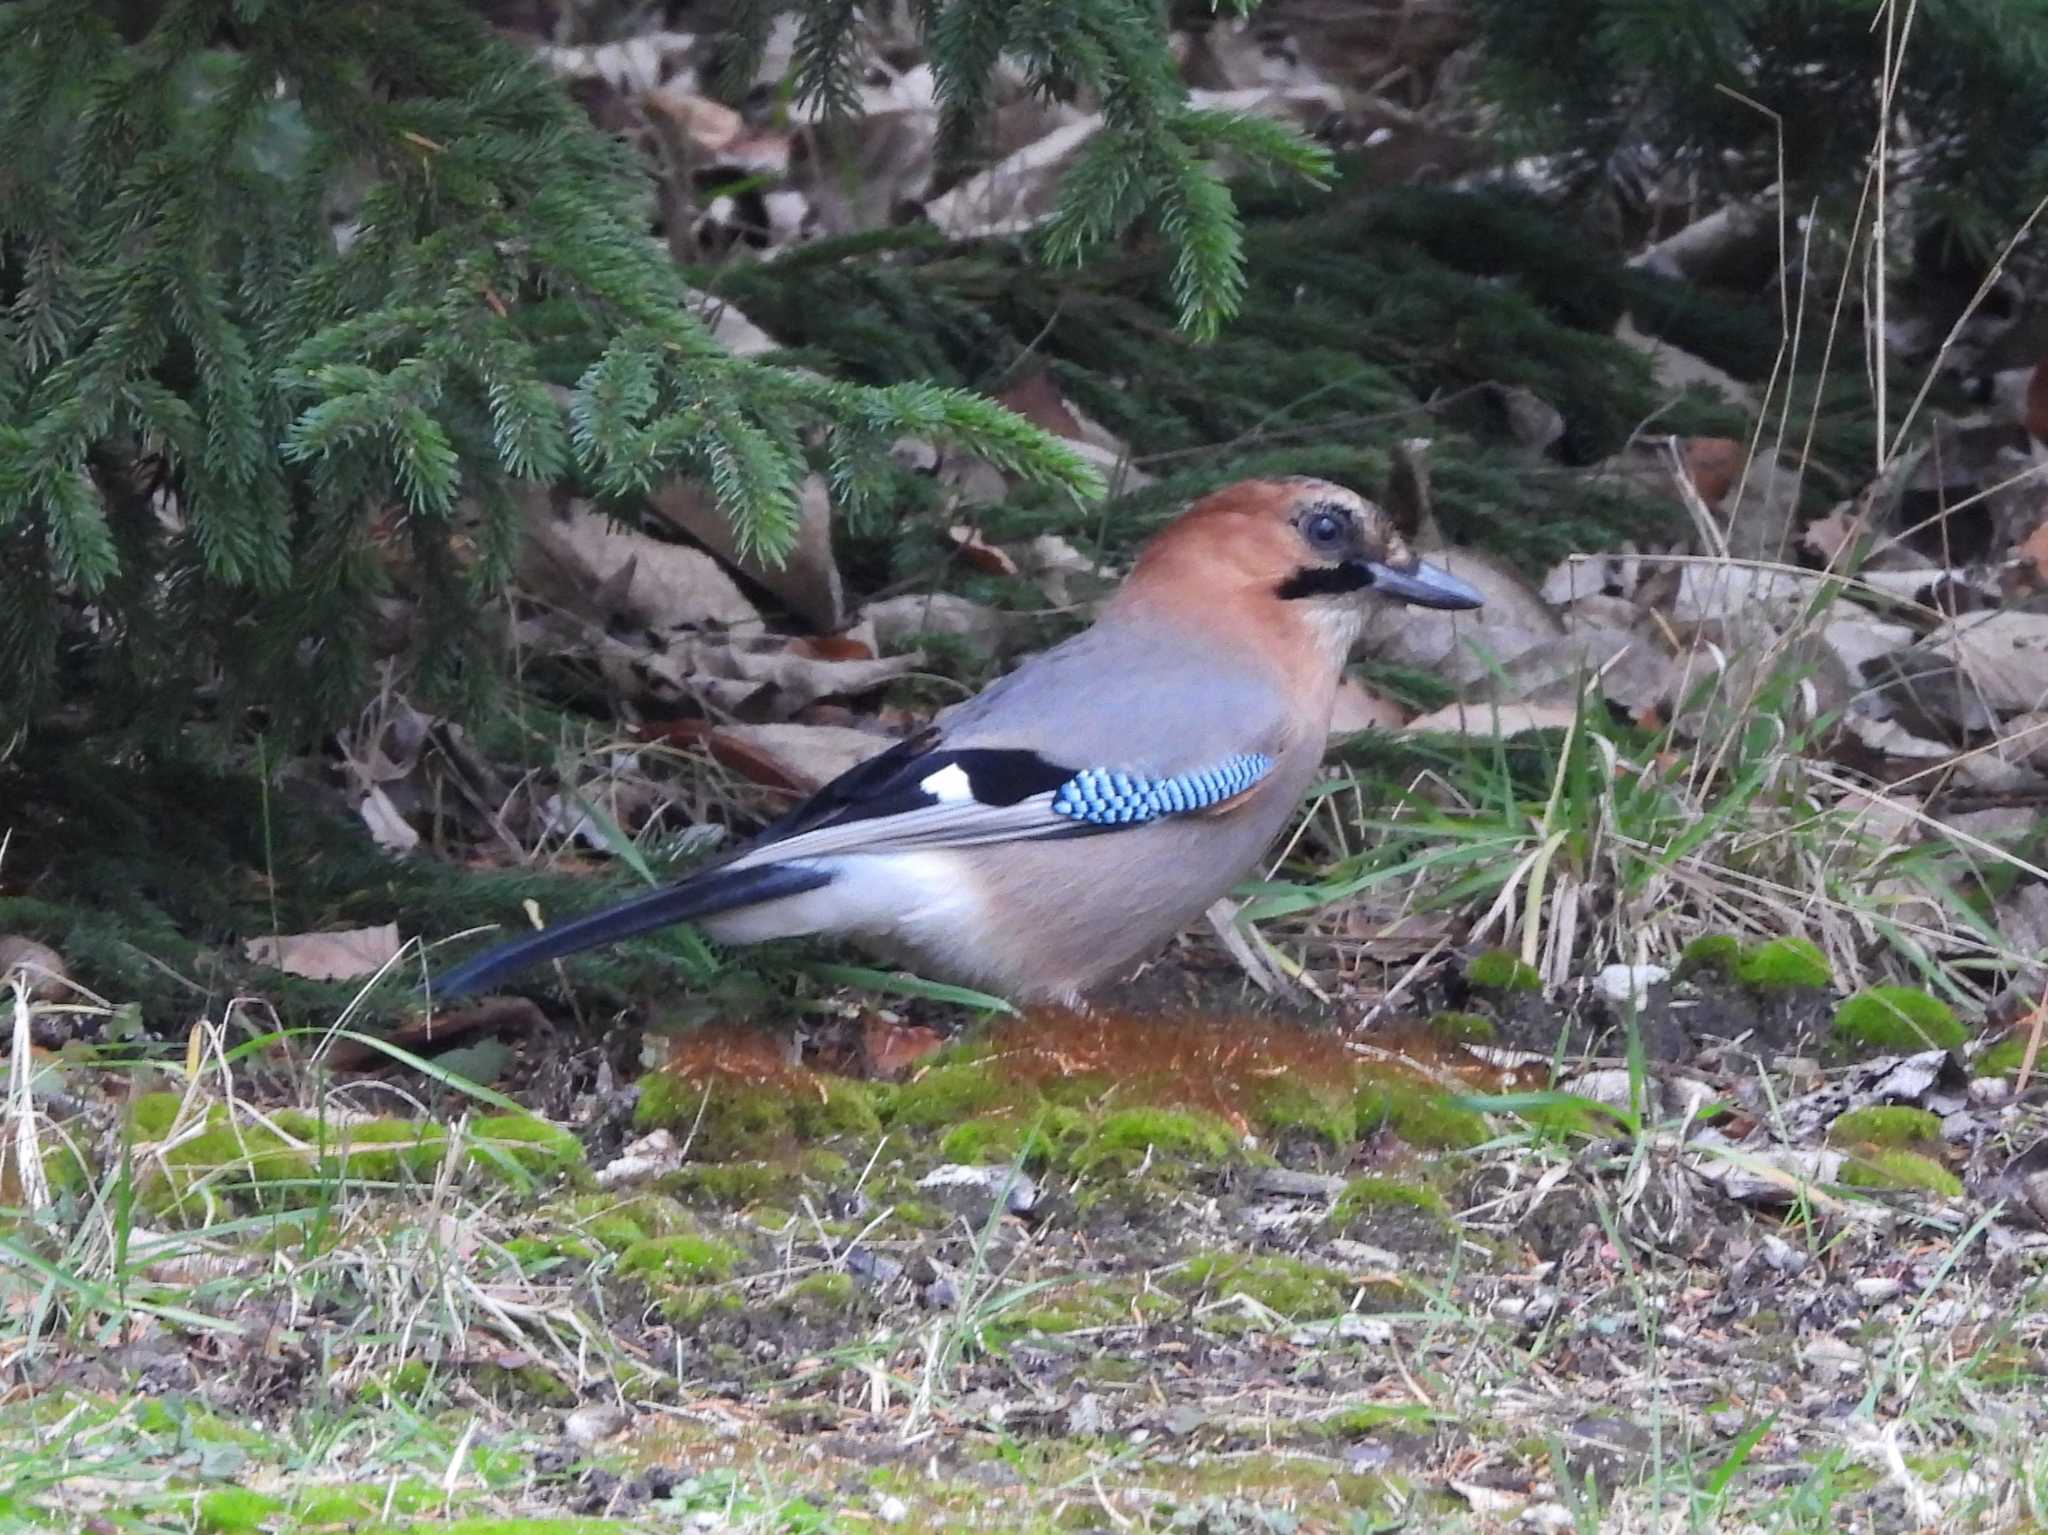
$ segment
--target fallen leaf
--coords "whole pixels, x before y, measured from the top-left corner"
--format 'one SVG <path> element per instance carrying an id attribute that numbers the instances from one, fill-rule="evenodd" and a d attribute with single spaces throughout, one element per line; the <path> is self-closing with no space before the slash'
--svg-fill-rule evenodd
<path id="1" fill-rule="evenodd" d="M 4 989 L 15 974 L 20 974 L 30 1000 L 54 1000 L 65 990 L 69 980 L 69 972 L 60 954 L 51 947 L 21 935 L 0 935 L 0 989 Z"/>
<path id="2" fill-rule="evenodd" d="M 863 1020 L 863 1049 L 867 1074 L 877 1080 L 900 1080 L 918 1062 L 937 1051 L 944 1042 L 943 1036 L 930 1028 L 905 1024 L 899 1019 L 886 1014 L 869 1014 Z"/>
<path id="3" fill-rule="evenodd" d="M 1800 544 L 1823 561 L 1833 564 L 1862 537 L 1864 530 L 1863 518 L 1853 510 L 1857 502 L 1842 502 L 1825 516 L 1809 522 L 1800 535 Z"/>
<path id="4" fill-rule="evenodd" d="M 970 525 L 956 524 L 947 528 L 946 537 L 963 560 L 977 569 L 989 574 L 1012 577 L 1019 573 L 1016 561 L 1005 551 L 986 542 L 978 530 Z"/>
<path id="5" fill-rule="evenodd" d="M 1053 435 L 1068 439 L 1078 439 L 1082 434 L 1081 426 L 1047 369 L 1040 368 L 1016 380 L 994 396 L 997 402 Z"/>
<path id="6" fill-rule="evenodd" d="M 620 619 L 654 629 L 711 623 L 730 625 L 758 622 L 758 611 L 714 557 L 703 550 L 655 538 L 617 524 L 588 502 L 572 502 L 565 515 L 556 513 L 545 494 L 530 496 L 520 571 L 522 579 L 550 601 L 605 623 Z"/>
<path id="7" fill-rule="evenodd" d="M 881 651 L 888 652 L 916 643 L 925 634 L 967 639 L 999 658 L 1009 653 L 1028 624 L 1015 615 L 955 594 L 933 593 L 893 597 L 872 603 L 863 610 L 863 619 L 871 624 Z"/>
<path id="8" fill-rule="evenodd" d="M 724 151 L 739 138 L 745 126 L 743 116 L 733 109 L 689 90 L 683 84 L 685 76 L 647 93 L 643 100 L 648 109 L 659 113 L 697 149 L 707 152 Z"/>
<path id="9" fill-rule="evenodd" d="M 809 794 L 851 768 L 894 745 L 890 738 L 835 725 L 772 724 L 720 726 L 709 730 L 704 742 L 717 761 L 753 782 L 798 794 Z"/>
<path id="10" fill-rule="evenodd" d="M 1680 440 L 1680 455 L 1687 477 L 1709 507 L 1719 509 L 1723 500 L 1741 477 L 1747 454 L 1744 444 L 1736 440 L 1717 437 L 1688 437 Z"/>
<path id="11" fill-rule="evenodd" d="M 2048 583 L 2048 522 L 2044 522 L 2018 544 L 2015 552 L 2022 559 L 2030 562 L 2037 582 Z"/>
<path id="12" fill-rule="evenodd" d="M 1465 924 L 1451 914 L 1436 912 L 1412 913 L 1389 918 L 1384 911 L 1355 906 L 1344 913 L 1342 930 L 1346 938 L 1355 941 L 1359 955 L 1375 960 L 1396 961 L 1423 955 L 1441 944 L 1457 941 Z"/>
<path id="13" fill-rule="evenodd" d="M 399 952 L 402 945 L 395 923 L 377 927 L 348 930 L 259 937 L 247 940 L 243 950 L 249 959 L 307 979 L 325 981 L 358 979 L 376 973 Z"/>
<path id="14" fill-rule="evenodd" d="M 663 482 L 650 496 L 649 505 L 659 516 L 690 535 L 758 583 L 818 631 L 835 632 L 847 627 L 844 586 L 831 546 L 832 508 L 823 476 L 811 474 L 801 482 L 797 539 L 785 562 L 772 564 L 755 553 L 742 554 L 729 518 L 705 486 L 679 479 Z"/>
<path id="15" fill-rule="evenodd" d="M 365 786 L 364 798 L 357 808 L 373 839 L 380 846 L 395 853 L 410 853 L 420 844 L 420 834 L 404 817 L 382 786 L 374 782 Z"/>

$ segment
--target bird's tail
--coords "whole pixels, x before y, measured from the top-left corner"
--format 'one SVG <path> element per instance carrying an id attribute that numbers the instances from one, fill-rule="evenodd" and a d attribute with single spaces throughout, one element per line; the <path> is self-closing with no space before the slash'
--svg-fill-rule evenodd
<path id="1" fill-rule="evenodd" d="M 710 870 L 599 911 L 507 942 L 462 964 L 432 985 L 434 995 L 445 1000 L 487 986 L 531 965 L 667 926 L 814 890 L 831 882 L 831 870 L 803 863 L 768 863 Z"/>

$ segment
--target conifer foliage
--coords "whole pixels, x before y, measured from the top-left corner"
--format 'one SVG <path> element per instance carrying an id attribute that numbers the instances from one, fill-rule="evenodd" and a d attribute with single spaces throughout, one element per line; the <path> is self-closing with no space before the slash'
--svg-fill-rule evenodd
<path id="1" fill-rule="evenodd" d="M 58 695 L 89 698 L 95 726 L 181 719 L 197 687 L 217 698 L 222 719 L 249 702 L 316 724 L 349 708 L 389 641 L 398 588 L 417 677 L 446 689 L 478 681 L 472 631 L 515 554 L 520 482 L 568 482 L 621 501 L 678 472 L 714 486 L 743 540 L 773 554 L 794 536 L 797 485 L 808 466 L 824 469 L 842 506 L 857 507 L 885 482 L 889 441 L 910 433 L 956 443 L 1028 478 L 1088 495 L 1093 474 L 1055 441 L 978 396 L 912 381 L 869 388 L 728 355 L 691 314 L 671 259 L 648 235 L 645 176 L 622 147 L 592 130 L 561 89 L 454 0 L 354 3 L 331 0 L 15 0 L 0 11 L 0 747 Z M 1239 294 L 1236 215 L 1205 159 L 1219 153 L 1314 172 L 1318 156 L 1286 132 L 1190 110 L 1172 73 L 1161 16 L 1144 0 L 920 0 L 953 132 L 969 133 L 1000 51 L 1020 56 L 1044 88 L 1098 90 L 1109 129 L 1079 168 L 1050 236 L 1054 253 L 1075 258 L 1151 212 L 1176 254 L 1176 291 L 1191 329 L 1212 330 Z M 808 0 L 794 87 L 825 103 L 844 100 L 851 4 Z"/>

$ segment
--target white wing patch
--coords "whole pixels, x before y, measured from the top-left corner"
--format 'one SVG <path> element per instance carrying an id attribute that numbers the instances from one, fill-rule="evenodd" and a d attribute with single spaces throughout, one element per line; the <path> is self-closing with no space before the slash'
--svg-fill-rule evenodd
<path id="1" fill-rule="evenodd" d="M 974 800 L 973 787 L 967 774 L 958 763 L 951 763 L 920 781 L 919 788 L 942 804 Z"/>

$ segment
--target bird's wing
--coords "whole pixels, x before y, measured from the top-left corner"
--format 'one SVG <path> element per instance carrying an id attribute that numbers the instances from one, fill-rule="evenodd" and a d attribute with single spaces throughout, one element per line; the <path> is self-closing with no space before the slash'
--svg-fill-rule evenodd
<path id="1" fill-rule="evenodd" d="M 1061 757 L 1025 747 L 960 744 L 935 727 L 853 768 L 768 828 L 734 861 L 741 866 L 855 852 L 896 852 L 1091 835 L 1140 826 L 1172 815 L 1226 814 L 1255 794 L 1277 761 L 1274 750 L 1252 749 L 1162 763 L 1160 753 L 1129 752 L 1099 760 Z"/>

